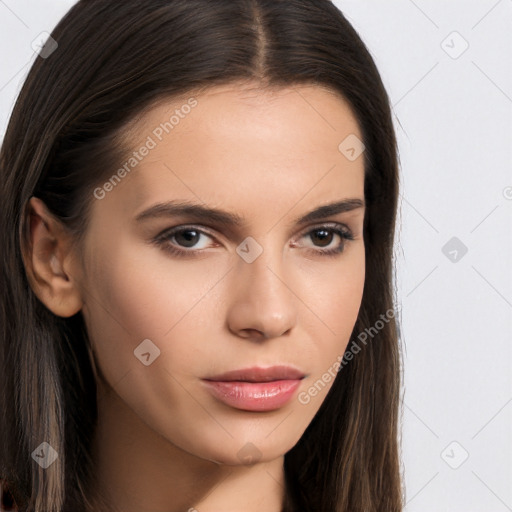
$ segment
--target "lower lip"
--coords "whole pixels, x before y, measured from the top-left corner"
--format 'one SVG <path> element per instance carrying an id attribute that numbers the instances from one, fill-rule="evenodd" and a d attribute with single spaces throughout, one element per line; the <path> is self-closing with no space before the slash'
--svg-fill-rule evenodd
<path id="1" fill-rule="evenodd" d="M 300 379 L 296 380 L 282 380 L 267 382 L 220 381 L 203 380 L 210 392 L 218 399 L 229 406 L 242 410 L 251 411 L 269 411 L 277 409 L 285 405 L 292 397 L 294 393 L 301 383 Z"/>

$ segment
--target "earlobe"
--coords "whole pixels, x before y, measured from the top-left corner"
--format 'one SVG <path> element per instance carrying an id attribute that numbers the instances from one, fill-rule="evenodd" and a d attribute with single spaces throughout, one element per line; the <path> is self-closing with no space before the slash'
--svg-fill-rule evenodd
<path id="1" fill-rule="evenodd" d="M 83 304 L 78 285 L 69 272 L 65 270 L 67 264 L 71 265 L 72 254 L 69 248 L 71 247 L 69 236 L 58 222 L 49 212 L 42 201 L 37 198 L 31 197 L 26 213 L 31 217 L 27 223 L 29 233 L 27 233 L 29 242 L 22 252 L 28 280 L 36 296 L 51 311 L 56 315 L 62 317 L 69 317 L 81 310 Z"/>

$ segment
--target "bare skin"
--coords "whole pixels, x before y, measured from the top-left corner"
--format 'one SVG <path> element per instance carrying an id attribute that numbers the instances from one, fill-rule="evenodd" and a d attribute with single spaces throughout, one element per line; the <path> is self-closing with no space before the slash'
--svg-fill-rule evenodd
<path id="1" fill-rule="evenodd" d="M 361 303 L 365 274 L 363 228 L 364 206 L 299 225 L 296 219 L 325 204 L 348 199 L 364 199 L 364 156 L 351 160 L 337 148 L 349 134 L 362 138 L 358 125 L 346 103 L 338 96 L 317 86 L 302 86 L 271 92 L 233 85 L 214 88 L 196 97 L 197 105 L 160 142 L 153 131 L 184 103 L 172 101 L 153 108 L 129 131 L 134 152 L 151 136 L 158 143 L 129 174 L 98 200 L 91 193 L 92 211 L 81 262 L 70 239 L 37 198 L 30 199 L 32 252 L 26 265 L 37 297 L 55 314 L 65 318 L 82 311 L 94 350 L 96 364 L 101 374 L 98 378 L 99 421 L 93 453 L 103 491 L 122 512 L 232 512 L 281 511 L 284 486 L 283 455 L 296 444 L 324 400 L 333 380 L 313 392 L 308 391 L 332 366 L 348 345 Z M 277 409 L 262 412 L 242 410 L 218 400 L 204 385 L 204 378 L 234 369 L 279 365 L 289 364 L 306 374 L 290 401 Z M 246 220 L 246 226 L 228 227 L 183 216 L 151 218 L 137 223 L 134 218 L 153 204 L 173 200 L 188 201 L 238 214 Z M 176 226 L 187 226 L 197 233 L 186 246 L 183 235 L 169 236 L 162 246 L 150 242 L 161 233 Z M 264 251 L 249 263 L 237 253 L 242 244 L 251 236 Z M 144 340 L 151 340 L 149 351 L 150 365 L 144 365 L 134 352 Z M 354 240 L 345 240 L 331 228 L 349 228 Z M 342 252 L 327 257 L 320 252 L 344 246 Z M 188 252 L 180 256 L 168 252 L 168 246 Z"/>

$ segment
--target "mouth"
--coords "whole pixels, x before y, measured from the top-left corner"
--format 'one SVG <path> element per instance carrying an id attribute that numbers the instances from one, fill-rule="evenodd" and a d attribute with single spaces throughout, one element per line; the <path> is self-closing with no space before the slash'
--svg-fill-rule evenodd
<path id="1" fill-rule="evenodd" d="M 203 379 L 210 381 L 235 382 L 233 381 L 244 382 L 267 382 L 285 380 L 300 380 L 304 378 L 305 374 L 292 366 L 284 365 L 279 365 L 266 368 L 256 367 L 230 371 L 225 373 Z"/>
<path id="2" fill-rule="evenodd" d="M 231 407 L 240 410 L 257 412 L 270 411 L 281 408 L 289 402 L 300 385 L 302 380 L 307 375 L 293 367 L 284 365 L 267 368 L 256 367 L 232 371 L 202 379 L 205 386 L 215 399 Z"/>

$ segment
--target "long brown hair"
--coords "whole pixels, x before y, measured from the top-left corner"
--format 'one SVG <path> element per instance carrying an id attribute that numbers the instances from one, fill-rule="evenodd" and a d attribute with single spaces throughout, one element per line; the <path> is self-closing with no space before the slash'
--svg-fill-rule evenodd
<path id="1" fill-rule="evenodd" d="M 79 245 L 86 230 L 93 188 L 110 176 L 128 149 L 122 142 L 123 127 L 156 103 L 218 85 L 256 80 L 268 88 L 312 83 L 336 91 L 348 102 L 359 123 L 365 147 L 365 224 L 366 278 L 360 312 L 353 331 L 354 339 L 386 314 L 389 320 L 340 371 L 322 406 L 296 446 L 285 455 L 286 512 L 396 512 L 402 510 L 402 482 L 399 440 L 401 381 L 399 333 L 394 303 L 393 245 L 398 194 L 398 156 L 389 100 L 373 59 L 355 30 L 330 0 L 122 0 L 80 0 L 50 34 L 59 45 L 52 54 L 37 56 L 14 107 L 0 153 L 0 232 L 2 236 L 0 315 L 0 390 L 0 477 L 5 480 L 21 511 L 52 512 L 94 510 L 95 497 L 87 492 L 95 474 L 89 450 L 97 418 L 95 381 L 88 338 L 81 312 L 69 318 L 56 317 L 38 300 L 29 285 L 22 256 L 29 243 L 26 207 L 31 195 L 42 199 L 51 213 L 67 227 Z M 44 471 L 30 456 L 43 441 L 48 443 L 58 452 L 58 460 Z"/>

